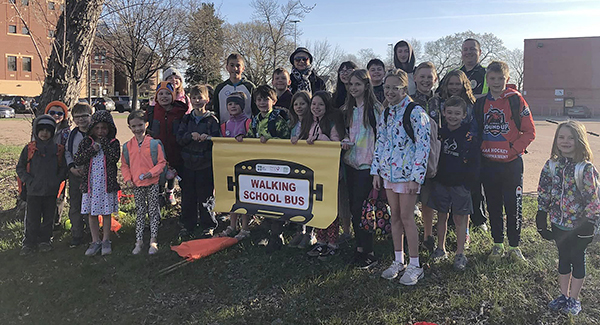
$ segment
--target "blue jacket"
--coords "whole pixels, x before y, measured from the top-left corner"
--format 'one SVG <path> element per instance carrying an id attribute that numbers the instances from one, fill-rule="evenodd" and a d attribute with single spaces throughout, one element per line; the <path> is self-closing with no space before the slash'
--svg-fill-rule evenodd
<path id="1" fill-rule="evenodd" d="M 192 133 L 196 132 L 200 134 L 207 134 L 213 137 L 220 137 L 220 126 L 218 121 L 213 112 L 207 112 L 201 116 L 195 116 L 193 110 L 192 113 L 184 115 L 180 122 L 178 131 L 176 135 L 177 141 L 182 147 L 181 152 L 181 157 L 186 168 L 192 170 L 199 170 L 211 167 L 212 163 L 212 141 L 207 141 L 199 142 L 192 139 Z"/>

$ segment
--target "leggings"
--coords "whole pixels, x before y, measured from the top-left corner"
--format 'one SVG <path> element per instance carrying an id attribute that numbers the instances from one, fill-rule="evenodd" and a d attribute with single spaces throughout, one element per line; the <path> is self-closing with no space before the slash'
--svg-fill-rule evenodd
<path id="1" fill-rule="evenodd" d="M 317 241 L 320 243 L 336 243 L 337 240 L 339 235 L 339 219 L 340 218 L 336 217 L 332 224 L 325 229 L 318 229 L 317 232 Z"/>
<path id="2" fill-rule="evenodd" d="M 564 275 L 572 273 L 572 277 L 576 279 L 583 279 L 586 273 L 585 268 L 585 255 L 587 246 L 592 242 L 593 236 L 581 238 L 577 230 L 561 230 L 552 223 L 552 230 L 559 254 L 559 263 L 558 268 L 559 274 Z"/>
<path id="3" fill-rule="evenodd" d="M 159 222 L 160 220 L 160 209 L 158 200 L 159 192 L 159 188 L 158 184 L 153 184 L 153 185 L 134 188 L 134 197 L 137 215 L 136 220 L 136 240 L 139 241 L 143 240 L 143 235 L 146 215 L 147 213 L 150 221 L 151 237 L 155 239 L 157 238 Z"/>
<path id="4" fill-rule="evenodd" d="M 372 177 L 369 169 L 363 170 L 357 170 L 347 165 L 346 164 L 347 181 L 350 204 L 350 209 L 352 217 L 352 222 L 355 234 L 357 247 L 362 247 L 364 253 L 371 253 L 373 250 L 373 235 L 360 227 L 360 223 L 361 219 L 363 202 L 367 199 L 372 188 Z"/>

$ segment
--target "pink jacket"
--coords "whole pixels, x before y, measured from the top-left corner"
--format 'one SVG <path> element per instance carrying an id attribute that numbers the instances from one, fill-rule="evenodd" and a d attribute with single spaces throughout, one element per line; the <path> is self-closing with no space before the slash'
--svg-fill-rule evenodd
<path id="1" fill-rule="evenodd" d="M 330 136 L 329 138 L 326 134 L 324 134 L 319 125 L 319 119 L 313 116 L 313 122 L 311 126 L 308 138 L 314 141 L 341 141 L 339 134 L 336 129 L 335 126 L 331 128 Z"/>
<path id="2" fill-rule="evenodd" d="M 163 150 L 158 149 L 158 160 L 156 165 L 153 164 L 150 149 L 150 141 L 153 137 L 146 135 L 140 147 L 135 137 L 128 141 L 126 144 L 129 154 L 129 160 L 130 164 L 128 165 L 122 153 L 121 166 L 121 171 L 125 182 L 132 181 L 136 187 L 149 186 L 158 183 L 160 175 L 166 165 L 166 161 L 164 155 Z M 139 176 L 149 172 L 153 175 L 148 179 L 140 180 Z"/>

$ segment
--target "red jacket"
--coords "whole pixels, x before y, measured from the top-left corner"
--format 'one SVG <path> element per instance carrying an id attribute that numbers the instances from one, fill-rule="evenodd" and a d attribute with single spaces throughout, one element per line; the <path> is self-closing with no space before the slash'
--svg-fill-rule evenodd
<path id="1" fill-rule="evenodd" d="M 483 109 L 483 129 L 481 151 L 484 158 L 494 161 L 503 162 L 509 162 L 522 155 L 527 147 L 535 138 L 535 128 L 532 116 L 530 111 L 528 105 L 519 92 L 513 89 L 505 89 L 498 99 L 494 99 L 488 92 Z M 518 96 L 520 100 L 520 113 L 521 125 L 520 132 L 517 128 L 512 117 L 510 105 L 508 97 L 514 95 Z"/>
<path id="2" fill-rule="evenodd" d="M 172 105 L 172 109 L 168 112 L 156 102 L 152 115 L 149 119 L 151 136 L 156 139 L 160 139 L 164 146 L 166 155 L 166 159 L 170 166 L 174 167 L 182 165 L 183 163 L 181 156 L 181 147 L 176 140 L 176 135 L 182 118 L 185 114 L 188 108 L 185 104 L 179 101 L 174 101 Z"/>

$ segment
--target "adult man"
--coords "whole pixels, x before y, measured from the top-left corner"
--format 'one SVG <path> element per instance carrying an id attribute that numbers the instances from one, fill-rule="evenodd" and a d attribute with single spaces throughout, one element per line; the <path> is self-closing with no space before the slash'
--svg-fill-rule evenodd
<path id="1" fill-rule="evenodd" d="M 481 49 L 480 44 L 476 39 L 468 38 L 463 43 L 461 49 L 461 59 L 463 64 L 460 68 L 471 82 L 471 87 L 475 96 L 478 98 L 483 96 L 489 91 L 485 79 L 486 70 L 480 63 Z"/>
<path id="2" fill-rule="evenodd" d="M 290 74 L 291 80 L 291 84 L 290 89 L 293 95 L 300 90 L 305 90 L 312 94 L 320 90 L 325 90 L 325 84 L 323 80 L 316 75 L 312 68 L 311 63 L 313 62 L 313 58 L 307 48 L 303 47 L 299 47 L 290 55 L 290 62 L 293 67 Z"/>

